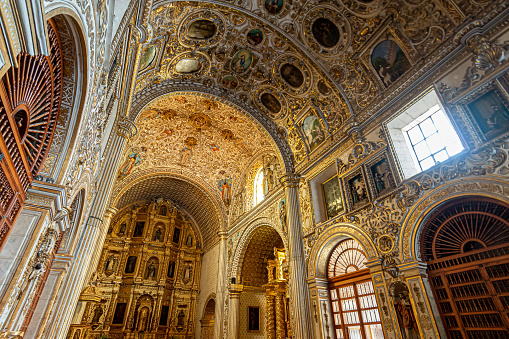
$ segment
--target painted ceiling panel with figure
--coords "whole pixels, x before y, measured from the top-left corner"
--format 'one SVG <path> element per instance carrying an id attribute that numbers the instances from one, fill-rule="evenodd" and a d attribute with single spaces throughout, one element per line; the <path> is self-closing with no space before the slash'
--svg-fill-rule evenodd
<path id="1" fill-rule="evenodd" d="M 226 105 L 205 97 L 194 95 L 184 95 L 172 94 L 160 98 L 153 102 L 141 113 L 136 122 L 138 133 L 131 141 L 126 151 L 124 162 L 119 171 L 118 180 L 125 180 L 129 175 L 148 168 L 165 168 L 176 173 L 187 172 L 192 172 L 210 187 L 216 187 L 219 192 L 218 182 L 226 178 L 232 179 L 234 185 L 245 171 L 250 159 L 262 150 L 273 150 L 269 135 L 246 116 L 235 109 Z"/>

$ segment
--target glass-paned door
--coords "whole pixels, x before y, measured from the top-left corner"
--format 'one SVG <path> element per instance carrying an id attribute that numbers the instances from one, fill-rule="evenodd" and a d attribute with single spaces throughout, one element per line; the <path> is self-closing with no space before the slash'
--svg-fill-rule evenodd
<path id="1" fill-rule="evenodd" d="M 358 281 L 353 281 L 349 279 L 345 282 L 337 281 L 329 284 L 331 298 L 333 317 L 336 335 L 338 339 L 384 339 L 379 311 L 372 282 L 370 278 L 366 279 L 366 275 L 357 276 Z"/>

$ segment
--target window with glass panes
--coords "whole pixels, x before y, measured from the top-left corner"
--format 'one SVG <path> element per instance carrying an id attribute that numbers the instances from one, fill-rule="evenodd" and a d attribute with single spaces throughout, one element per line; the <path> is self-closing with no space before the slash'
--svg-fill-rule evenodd
<path id="1" fill-rule="evenodd" d="M 364 265 L 366 258 L 359 243 L 352 239 L 346 239 L 339 243 L 334 250 L 329 260 L 328 270 L 329 274 L 329 287 L 334 326 L 337 339 L 380 339 L 384 338 L 378 306 L 372 281 L 369 273 L 369 269 Z"/>
<path id="2" fill-rule="evenodd" d="M 440 109 L 439 105 L 435 105 L 425 114 L 414 121 L 403 129 L 406 134 L 406 139 L 413 152 L 419 166 L 422 171 L 428 169 L 437 163 L 445 161 L 450 157 L 460 152 L 463 148 L 460 140 L 450 122 L 443 111 Z"/>

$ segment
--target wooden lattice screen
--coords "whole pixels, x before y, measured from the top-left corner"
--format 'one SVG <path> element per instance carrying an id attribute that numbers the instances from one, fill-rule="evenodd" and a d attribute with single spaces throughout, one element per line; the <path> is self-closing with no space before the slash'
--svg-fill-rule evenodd
<path id="1" fill-rule="evenodd" d="M 26 199 L 26 192 L 33 179 L 40 171 L 51 144 L 59 112 L 62 94 L 62 57 L 60 41 L 54 23 L 51 19 L 47 24 L 50 47 L 50 57 L 42 55 L 32 56 L 22 53 L 17 56 L 19 67 L 11 67 L 0 81 L 0 234 L 0 249 L 1 249 L 17 218 Z"/>
<path id="2" fill-rule="evenodd" d="M 428 271 L 435 299 L 439 307 L 443 323 L 450 339 L 474 338 L 478 339 L 509 338 L 509 319 L 507 313 L 509 306 L 509 208 L 503 204 L 488 200 L 462 200 L 448 205 L 432 217 L 424 230 L 422 240 L 423 255 L 428 264 Z"/>

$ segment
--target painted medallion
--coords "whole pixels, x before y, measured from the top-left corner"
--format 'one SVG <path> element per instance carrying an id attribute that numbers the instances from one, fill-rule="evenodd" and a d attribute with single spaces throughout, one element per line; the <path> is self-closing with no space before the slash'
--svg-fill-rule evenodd
<path id="1" fill-rule="evenodd" d="M 406 56 L 397 43 L 391 40 L 385 40 L 378 44 L 374 49 L 371 56 L 371 61 L 372 65 L 386 87 L 395 81 L 405 73 L 411 66 Z"/>
<path id="2" fill-rule="evenodd" d="M 281 68 L 281 75 L 286 82 L 292 86 L 297 88 L 301 86 L 303 86 L 302 85 L 304 81 L 304 77 L 301 71 L 297 67 L 292 64 L 288 63 L 285 63 Z"/>
<path id="3" fill-rule="evenodd" d="M 179 60 L 175 66 L 175 70 L 179 73 L 192 73 L 196 72 L 200 70 L 202 66 L 199 60 L 195 59 L 189 59 L 186 58 Z"/>
<path id="4" fill-rule="evenodd" d="M 261 43 L 263 39 L 263 34 L 261 30 L 259 29 L 251 29 L 247 34 L 247 39 L 248 43 L 254 46 L 255 46 Z"/>
<path id="5" fill-rule="evenodd" d="M 247 50 L 243 49 L 239 51 L 238 51 L 233 58 L 232 63 L 232 68 L 235 72 L 240 73 L 244 73 L 250 66 L 252 62 L 252 53 Z"/>
<path id="6" fill-rule="evenodd" d="M 276 114 L 280 112 L 282 108 L 281 104 L 277 98 L 273 95 L 270 93 L 263 93 L 260 98 L 260 99 L 262 103 L 271 113 Z"/>
<path id="7" fill-rule="evenodd" d="M 271 14 L 278 14 L 282 9 L 284 5 L 284 0 L 265 0 L 264 6 L 268 13 L 269 12 Z"/>
<path id="8" fill-rule="evenodd" d="M 155 58 L 157 50 L 155 46 L 146 46 L 141 53 L 141 55 L 139 61 L 139 71 L 141 71 L 147 68 L 152 63 Z"/>
<path id="9" fill-rule="evenodd" d="M 189 26 L 188 31 L 188 37 L 196 39 L 207 39 L 211 37 L 216 33 L 217 29 L 216 25 L 210 20 L 201 19 L 192 22 Z"/>
<path id="10" fill-rule="evenodd" d="M 312 31 L 313 35 L 319 43 L 323 46 L 327 48 L 331 48 L 335 46 L 339 41 L 340 37 L 340 33 L 338 27 L 330 20 L 326 18 L 319 18 L 313 23 L 312 27 Z"/>

